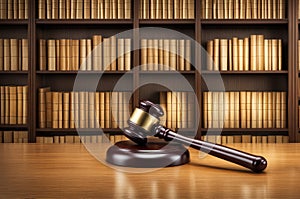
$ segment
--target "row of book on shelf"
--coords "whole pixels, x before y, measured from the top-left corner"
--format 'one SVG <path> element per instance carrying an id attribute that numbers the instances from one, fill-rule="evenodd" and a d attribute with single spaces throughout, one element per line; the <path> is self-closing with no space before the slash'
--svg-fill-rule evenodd
<path id="1" fill-rule="evenodd" d="M 126 126 L 132 107 L 132 101 L 130 100 L 131 92 L 60 92 L 50 91 L 50 87 L 39 88 L 39 95 L 38 99 L 39 109 L 39 128 L 82 128 L 80 129 L 89 128 L 122 128 Z"/>
<path id="2" fill-rule="evenodd" d="M 201 0 L 201 17 L 204 19 L 282 19 L 286 18 L 286 0 L 259 0 L 261 1 L 253 0 Z"/>
<path id="3" fill-rule="evenodd" d="M 194 19 L 195 17 L 195 11 L 194 6 L 195 8 L 195 4 L 194 0 L 144 0 L 140 0 L 140 19 Z"/>
<path id="4" fill-rule="evenodd" d="M 0 3 L 0 19 L 28 19 L 28 12 L 29 0 L 1 0 Z"/>
<path id="5" fill-rule="evenodd" d="M 28 39 L 0 39 L 0 71 L 27 71 L 28 69 Z"/>
<path id="6" fill-rule="evenodd" d="M 191 44 L 191 40 L 177 39 L 141 39 L 141 70 L 146 71 L 159 71 L 170 70 L 187 71 L 191 71 L 191 51 L 192 49 Z"/>
<path id="7" fill-rule="evenodd" d="M 242 39 L 235 37 L 231 39 L 215 39 L 207 41 L 207 70 L 212 71 L 212 70 L 217 71 L 259 71 L 265 70 L 266 71 L 272 70 L 273 71 L 278 71 L 282 70 L 282 39 L 264 39 L 264 35 L 250 35 L 250 39 L 247 37 Z"/>
<path id="8" fill-rule="evenodd" d="M 72 71 L 76 70 L 89 71 L 94 70 L 121 71 L 130 70 L 131 64 L 131 39 L 125 38 L 116 38 L 116 35 L 109 38 L 104 38 L 100 35 L 95 35 L 90 39 L 61 39 L 57 40 L 51 39 L 47 40 L 41 39 L 39 41 L 39 69 L 42 71 L 48 70 L 49 71 Z"/>
<path id="9" fill-rule="evenodd" d="M 286 128 L 286 106 L 287 108 L 286 99 L 286 92 L 258 92 L 243 91 L 239 92 L 203 92 L 203 116 L 204 128 Z"/>
<path id="10" fill-rule="evenodd" d="M 130 19 L 131 17 L 132 9 L 131 0 L 74 0 L 70 1 L 62 0 L 38 0 L 38 18 L 41 19 Z M 201 0 L 201 17 L 204 19 L 282 19 L 286 17 L 286 4 L 285 0 L 263 0 L 259 1 L 251 0 L 240 0 L 236 1 L 230 0 Z M 193 19 L 195 16 L 195 4 L 194 0 L 140 0 L 140 19 Z M 10 1 L 2 0 L 0 3 L 0 19 L 28 19 L 28 12 L 29 0 L 18 0 Z"/>
<path id="11" fill-rule="evenodd" d="M 105 144 L 111 143 L 115 143 L 121 141 L 125 141 L 129 139 L 123 135 L 114 135 L 106 134 L 104 135 L 79 135 L 81 136 L 76 135 L 54 136 L 37 136 L 36 139 L 36 143 L 42 143 L 46 144 L 53 143 L 61 144 L 66 143 L 84 143 L 88 144 L 93 143 L 91 144 L 99 143 L 97 144 L 103 143 L 107 143 Z"/>
<path id="12" fill-rule="evenodd" d="M 104 135 L 85 135 L 77 136 L 79 135 L 51 136 L 36 136 L 36 143 L 42 143 L 46 144 L 53 143 L 61 144 L 66 143 L 85 143 L 89 144 L 91 143 L 95 144 L 106 143 L 111 142 L 109 143 L 113 144 L 120 141 L 125 141 L 129 139 L 123 135 L 111 135 L 108 134 Z M 245 135 L 222 135 L 218 136 L 214 135 L 205 135 L 201 137 L 202 140 L 214 143 L 221 144 L 245 143 L 289 143 L 289 137 L 282 135 Z"/>
<path id="13" fill-rule="evenodd" d="M 179 129 L 194 128 L 195 120 L 195 96 L 193 92 L 172 92 L 168 91 L 170 92 L 160 92 L 160 105 L 164 111 L 164 115 L 162 119 L 161 117 L 162 124 L 166 125 L 168 128 L 175 129 Z"/>
<path id="14" fill-rule="evenodd" d="M 70 1 L 62 0 L 39 0 L 38 5 L 38 18 L 41 19 L 131 19 L 131 0 L 74 0 Z"/>
<path id="15" fill-rule="evenodd" d="M 0 124 L 18 124 L 22 125 L 27 124 L 28 108 L 27 110 L 28 102 L 28 86 L 0 86 Z"/>
<path id="16" fill-rule="evenodd" d="M 0 143 L 28 143 L 28 131 L 0 131 Z"/>

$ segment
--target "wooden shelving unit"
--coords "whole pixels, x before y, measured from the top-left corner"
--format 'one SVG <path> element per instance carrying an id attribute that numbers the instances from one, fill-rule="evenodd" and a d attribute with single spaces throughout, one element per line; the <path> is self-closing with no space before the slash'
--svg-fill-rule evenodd
<path id="1" fill-rule="evenodd" d="M 20 126 L 0 125 L 0 129 L 20 128 L 29 130 L 29 141 L 34 142 L 37 135 L 41 136 L 58 135 L 62 133 L 66 135 L 76 133 L 74 129 L 38 129 L 38 88 L 47 86 L 60 91 L 71 91 L 73 86 L 77 71 L 38 71 L 38 39 L 53 39 L 68 38 L 72 39 L 87 38 L 98 33 L 106 37 L 128 30 L 144 27 L 160 27 L 175 30 L 188 35 L 204 47 L 209 39 L 217 38 L 248 37 L 252 34 L 263 34 L 268 38 L 277 38 L 283 40 L 283 71 L 208 71 L 201 64 L 200 49 L 194 49 L 194 67 L 202 68 L 198 71 L 154 71 L 139 71 L 135 67 L 140 65 L 140 52 L 136 50 L 131 53 L 132 67 L 131 76 L 129 82 L 132 89 L 136 88 L 145 76 L 160 78 L 169 77 L 176 73 L 180 73 L 190 82 L 197 96 L 200 112 L 202 108 L 202 92 L 207 91 L 202 75 L 213 79 L 214 74 L 221 74 L 226 90 L 236 91 L 245 89 L 254 91 L 258 90 L 263 91 L 286 91 L 288 96 L 287 103 L 287 128 L 279 129 L 275 128 L 269 129 L 223 129 L 222 135 L 241 134 L 245 132 L 257 135 L 263 133 L 289 135 L 290 142 L 300 142 L 297 106 L 299 102 L 297 94 L 297 82 L 300 74 L 297 68 L 297 41 L 299 37 L 300 20 L 297 20 L 298 2 L 294 1 L 286 1 L 286 19 L 276 20 L 223 20 L 201 19 L 201 1 L 195 1 L 195 19 L 153 20 L 139 19 L 140 0 L 132 0 L 132 19 L 116 20 L 47 20 L 37 19 L 38 3 L 34 1 L 29 1 L 29 20 L 0 20 L 0 34 L 6 38 L 29 38 L 29 71 L 16 71 L 0 72 L 0 85 L 7 85 L 20 82 L 29 86 L 28 124 Z M 154 84 L 148 93 L 145 89 L 150 87 L 142 87 L 136 90 L 133 95 L 133 107 L 137 106 L 140 99 L 152 96 L 154 101 L 158 102 L 157 92 L 162 88 Z M 125 72 L 105 72 L 104 77 L 106 82 L 98 91 L 111 90 L 117 81 Z M 203 126 L 202 114 L 195 114 L 198 122 L 194 130 L 198 138 L 208 131 Z M 140 31 L 134 31 L 133 47 L 138 48 L 140 44 Z M 120 129 L 104 129 L 105 133 L 121 133 Z M 97 75 L 97 71 L 79 71 L 85 75 Z M 92 132 L 94 129 L 86 129 L 87 133 Z M 256 81 L 254 85 L 249 84 Z M 158 38 L 161 33 L 157 33 Z"/>

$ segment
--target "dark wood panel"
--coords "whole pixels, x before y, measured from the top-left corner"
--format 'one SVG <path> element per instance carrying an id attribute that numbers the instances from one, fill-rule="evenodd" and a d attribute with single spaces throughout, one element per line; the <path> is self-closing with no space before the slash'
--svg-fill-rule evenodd
<path id="1" fill-rule="evenodd" d="M 224 87 L 226 91 L 288 91 L 288 76 L 279 74 L 269 75 L 261 75 L 249 74 L 251 75 L 246 74 L 242 75 L 237 74 L 235 75 L 224 75 L 220 76 L 208 75 L 203 75 L 203 83 L 202 81 L 203 90 L 207 91 L 207 84 L 211 90 L 217 90 L 215 91 L 222 90 Z"/>
<path id="2" fill-rule="evenodd" d="M 39 75 L 36 77 L 36 81 L 37 88 L 42 87 L 50 86 L 52 91 L 72 91 L 74 86 L 75 80 L 79 83 L 76 84 L 77 87 L 76 90 L 81 91 L 95 91 L 94 88 L 98 91 L 112 91 L 117 88 L 115 88 L 116 84 L 118 85 L 118 90 L 131 91 L 133 87 L 132 84 L 132 75 L 128 75 L 124 76 L 121 74 L 110 74 L 104 75 L 100 78 L 97 74 L 83 74 L 77 76 L 71 73 L 72 74 L 67 74 L 45 75 Z"/>

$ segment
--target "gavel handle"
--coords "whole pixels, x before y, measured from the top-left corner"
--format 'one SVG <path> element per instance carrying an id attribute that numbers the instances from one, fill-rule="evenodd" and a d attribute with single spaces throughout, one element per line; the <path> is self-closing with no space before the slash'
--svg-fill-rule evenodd
<path id="1" fill-rule="evenodd" d="M 258 173 L 263 171 L 267 166 L 267 161 L 264 157 L 255 155 L 241 151 L 221 145 L 204 141 L 192 139 L 178 134 L 166 128 L 162 128 L 165 130 L 159 132 L 155 136 L 168 140 L 173 139 L 173 140 L 183 144 L 190 145 L 191 147 L 204 152 L 209 153 L 209 154 L 214 156 L 228 161 L 245 167 L 250 169 L 253 171 Z"/>

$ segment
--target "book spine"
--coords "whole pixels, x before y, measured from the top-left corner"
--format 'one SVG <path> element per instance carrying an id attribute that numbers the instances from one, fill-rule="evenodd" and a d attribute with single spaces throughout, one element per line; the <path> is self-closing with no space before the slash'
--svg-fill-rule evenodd
<path id="1" fill-rule="evenodd" d="M 21 57 L 21 70 L 24 71 L 28 71 L 29 58 L 28 53 L 28 39 L 22 39 L 21 42 L 21 53 L 22 51 L 21 55 L 23 55 L 19 57 Z"/>
<path id="2" fill-rule="evenodd" d="M 0 38 L 0 71 L 3 71 L 4 69 L 4 40 Z"/>
<path id="3" fill-rule="evenodd" d="M 226 39 L 220 39 L 220 70 L 223 71 L 227 71 L 228 69 L 228 40 Z"/>
<path id="4" fill-rule="evenodd" d="M 124 62 L 125 66 L 125 70 L 128 71 L 131 69 L 131 39 L 127 38 L 127 40 L 126 38 L 124 44 L 125 58 Z"/>
<path id="5" fill-rule="evenodd" d="M 70 93 L 68 92 L 64 92 L 63 95 L 63 120 L 62 118 L 63 122 L 63 128 L 68 128 L 70 127 L 69 123 L 70 125 L 70 113 L 69 115 L 70 111 Z"/>

